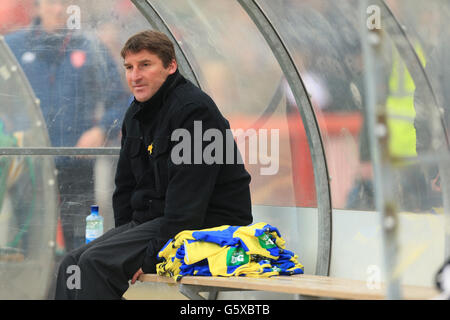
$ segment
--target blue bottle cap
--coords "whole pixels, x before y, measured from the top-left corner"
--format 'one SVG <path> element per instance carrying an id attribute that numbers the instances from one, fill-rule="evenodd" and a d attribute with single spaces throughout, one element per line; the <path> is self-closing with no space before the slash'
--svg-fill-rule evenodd
<path id="1" fill-rule="evenodd" d="M 91 212 L 92 214 L 96 214 L 98 215 L 99 208 L 98 205 L 92 205 L 91 208 Z"/>

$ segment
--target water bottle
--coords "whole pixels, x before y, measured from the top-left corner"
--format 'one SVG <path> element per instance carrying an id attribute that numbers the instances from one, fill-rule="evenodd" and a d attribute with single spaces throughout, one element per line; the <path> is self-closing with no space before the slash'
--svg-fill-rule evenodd
<path id="1" fill-rule="evenodd" d="M 86 243 L 88 243 L 94 240 L 103 234 L 103 217 L 99 215 L 99 207 L 96 205 L 92 205 L 91 208 L 91 213 L 90 215 L 86 217 L 86 234 L 85 232 Z"/>

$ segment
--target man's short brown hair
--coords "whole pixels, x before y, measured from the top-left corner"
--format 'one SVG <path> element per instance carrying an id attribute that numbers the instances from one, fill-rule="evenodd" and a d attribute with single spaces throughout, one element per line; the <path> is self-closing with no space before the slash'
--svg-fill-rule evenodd
<path id="1" fill-rule="evenodd" d="M 146 30 L 138 33 L 129 38 L 125 44 L 121 51 L 121 55 L 124 60 L 126 56 L 129 52 L 133 53 L 137 53 L 143 50 L 147 50 L 152 53 L 157 55 L 162 61 L 165 68 L 167 68 L 172 61 L 176 59 L 174 47 L 173 43 L 170 40 L 164 33 L 158 31 L 150 30 Z"/>

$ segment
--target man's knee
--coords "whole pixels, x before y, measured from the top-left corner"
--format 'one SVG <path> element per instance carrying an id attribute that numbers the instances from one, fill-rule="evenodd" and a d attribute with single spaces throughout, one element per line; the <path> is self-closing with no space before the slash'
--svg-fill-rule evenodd
<path id="1" fill-rule="evenodd" d="M 78 261 L 78 265 L 82 268 L 85 268 L 93 265 L 94 262 L 96 257 L 98 256 L 96 252 L 97 252 L 97 250 L 95 246 L 93 246 L 85 251 L 81 254 Z"/>
<path id="2" fill-rule="evenodd" d="M 62 259 L 59 264 L 58 270 L 60 271 L 58 272 L 66 272 L 66 270 L 69 266 L 78 264 L 77 263 L 77 261 L 75 257 L 71 253 L 67 253 Z"/>

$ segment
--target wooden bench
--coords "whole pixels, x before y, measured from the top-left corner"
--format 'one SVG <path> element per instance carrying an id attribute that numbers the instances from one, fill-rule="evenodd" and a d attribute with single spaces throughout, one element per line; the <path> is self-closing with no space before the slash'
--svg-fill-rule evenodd
<path id="1" fill-rule="evenodd" d="M 324 276 L 305 275 L 283 276 L 279 276 L 268 278 L 221 277 L 186 276 L 176 283 L 173 279 L 153 274 L 142 274 L 139 279 L 142 282 L 152 282 L 165 283 L 179 286 L 179 291 L 184 295 L 190 299 L 196 300 L 205 299 L 199 292 L 205 292 L 209 293 L 208 299 L 216 299 L 219 291 L 263 291 L 293 294 L 297 294 L 305 298 L 325 298 L 344 299 L 367 300 L 376 300 L 385 299 L 385 288 L 383 284 L 380 284 L 379 289 L 372 289 L 368 287 L 365 281 L 354 280 L 335 278 Z M 438 296 L 439 292 L 434 288 L 415 286 L 403 286 L 402 289 L 403 298 L 409 300 L 421 300 L 432 299 Z"/>

